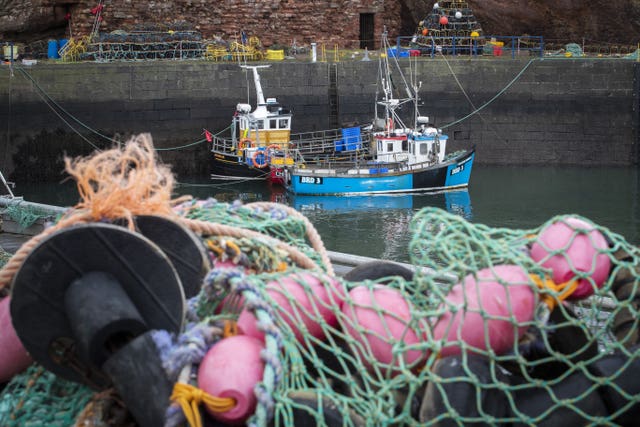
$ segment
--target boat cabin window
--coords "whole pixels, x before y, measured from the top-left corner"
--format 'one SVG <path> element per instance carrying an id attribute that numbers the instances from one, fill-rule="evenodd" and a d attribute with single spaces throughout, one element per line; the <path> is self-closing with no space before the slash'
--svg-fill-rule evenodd
<path id="1" fill-rule="evenodd" d="M 423 143 L 419 144 L 419 152 L 421 155 L 425 155 L 428 154 L 428 144 L 426 143 Z"/>
<path id="2" fill-rule="evenodd" d="M 402 142 L 402 151 L 406 152 L 407 150 L 408 152 L 408 143 L 407 139 L 403 139 Z"/>
<path id="3" fill-rule="evenodd" d="M 387 145 L 387 152 L 393 152 L 393 142 L 388 142 Z"/>
<path id="4" fill-rule="evenodd" d="M 276 119 L 272 119 L 271 121 L 270 119 L 270 129 L 276 129 L 278 128 L 277 124 L 277 120 Z"/>
<path id="5" fill-rule="evenodd" d="M 264 122 L 263 120 L 259 120 L 258 122 L 257 120 L 257 129 L 264 129 Z"/>
<path id="6" fill-rule="evenodd" d="M 382 142 L 380 141 L 378 141 L 377 147 L 377 151 L 381 151 L 380 152 L 382 151 Z"/>
<path id="7" fill-rule="evenodd" d="M 279 124 L 279 128 L 282 129 L 287 129 L 289 128 L 288 121 L 287 119 L 280 119 Z"/>

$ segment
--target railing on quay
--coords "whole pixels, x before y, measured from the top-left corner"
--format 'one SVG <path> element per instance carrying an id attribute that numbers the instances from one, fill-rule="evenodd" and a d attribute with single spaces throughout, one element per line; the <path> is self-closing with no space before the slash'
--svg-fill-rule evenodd
<path id="1" fill-rule="evenodd" d="M 393 55 L 404 56 L 428 56 L 433 57 L 439 54 L 451 55 L 488 56 L 504 56 L 509 55 L 513 58 L 524 56 L 536 56 L 543 57 L 545 49 L 543 36 L 483 36 L 479 37 L 461 36 L 417 36 L 397 36 L 395 51 L 386 53 Z"/>

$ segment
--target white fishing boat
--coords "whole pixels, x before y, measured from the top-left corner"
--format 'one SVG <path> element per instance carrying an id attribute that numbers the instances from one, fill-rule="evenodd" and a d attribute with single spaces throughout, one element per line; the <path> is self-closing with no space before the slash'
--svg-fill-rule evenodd
<path id="1" fill-rule="evenodd" d="M 229 134 L 213 135 L 208 131 L 204 131 L 212 146 L 212 178 L 223 179 L 261 179 L 270 178 L 278 184 L 283 166 L 293 165 L 295 161 L 304 162 L 305 158 L 316 158 L 320 155 L 333 161 L 353 160 L 364 152 L 369 136 L 359 126 L 293 134 L 291 130 L 293 115 L 287 107 L 280 105 L 274 96 L 265 98 L 258 70 L 269 67 L 269 65 L 243 66 L 241 67 L 252 72 L 255 89 L 256 103 L 255 109 L 250 103 L 238 103 L 233 115 Z"/>
<path id="2" fill-rule="evenodd" d="M 420 115 L 418 107 L 420 83 L 414 80 L 408 81 L 402 71 L 397 56 L 381 55 L 379 69 L 379 83 L 381 87 L 381 98 L 376 100 L 375 119 L 367 130 L 372 137 L 368 154 L 351 162 L 320 161 L 314 162 L 295 162 L 285 167 L 284 178 L 286 189 L 294 194 L 323 195 L 377 193 L 395 193 L 425 191 L 438 191 L 464 188 L 468 186 L 475 154 L 475 148 L 451 154 L 447 153 L 448 136 L 430 124 L 429 117 Z M 385 32 L 382 38 L 382 51 L 387 52 L 391 49 Z M 404 98 L 400 97 L 395 83 L 403 82 Z M 409 110 L 410 106 L 410 118 L 401 113 Z"/>

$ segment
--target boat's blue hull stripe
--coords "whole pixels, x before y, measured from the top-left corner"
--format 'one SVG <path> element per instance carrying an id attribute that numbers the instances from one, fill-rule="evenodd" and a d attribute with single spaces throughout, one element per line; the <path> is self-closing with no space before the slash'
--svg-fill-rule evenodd
<path id="1" fill-rule="evenodd" d="M 314 195 L 327 194 L 380 193 L 409 192 L 423 190 L 440 190 L 467 186 L 469 181 L 475 152 L 471 151 L 468 155 L 464 156 L 459 160 L 450 164 L 417 172 L 398 175 L 387 175 L 381 174 L 345 176 L 310 176 L 293 174 L 290 181 L 286 184 L 289 191 L 295 194 L 303 194 Z"/>

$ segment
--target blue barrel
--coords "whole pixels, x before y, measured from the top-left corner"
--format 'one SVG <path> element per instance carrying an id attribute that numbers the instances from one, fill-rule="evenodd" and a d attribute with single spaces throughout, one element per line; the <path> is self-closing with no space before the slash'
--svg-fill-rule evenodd
<path id="1" fill-rule="evenodd" d="M 58 49 L 58 41 L 56 40 L 49 40 L 48 43 L 48 58 L 53 59 L 57 59 L 59 58 Z"/>
<path id="2" fill-rule="evenodd" d="M 58 54 L 61 52 L 67 43 L 68 41 L 68 39 L 60 39 L 58 42 Z"/>

